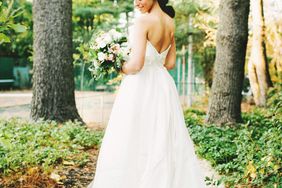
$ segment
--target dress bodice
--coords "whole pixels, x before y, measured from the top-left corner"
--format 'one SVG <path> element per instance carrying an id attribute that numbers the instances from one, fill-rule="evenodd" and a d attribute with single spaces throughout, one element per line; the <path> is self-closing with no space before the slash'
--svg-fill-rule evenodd
<path id="1" fill-rule="evenodd" d="M 152 65 L 163 66 L 164 63 L 169 50 L 171 46 L 171 45 L 165 50 L 162 52 L 160 54 L 150 41 L 147 40 L 147 44 L 145 58 L 145 62 L 144 66 L 150 66 Z"/>

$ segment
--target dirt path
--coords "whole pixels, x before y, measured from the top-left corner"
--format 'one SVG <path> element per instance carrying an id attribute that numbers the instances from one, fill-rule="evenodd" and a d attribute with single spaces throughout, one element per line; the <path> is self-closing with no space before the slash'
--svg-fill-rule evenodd
<path id="1" fill-rule="evenodd" d="M 87 92 L 75 91 L 76 104 L 79 113 L 82 118 L 87 124 L 94 125 L 100 124 L 101 125 L 105 125 L 108 120 L 111 110 L 115 96 L 115 94 L 106 92 L 90 92 L 92 91 Z M 30 105 L 32 97 L 32 91 L 20 91 L 16 92 L 14 91 L 12 92 L 0 92 L 0 118 L 10 118 L 15 116 L 20 117 L 24 119 L 30 119 Z"/>

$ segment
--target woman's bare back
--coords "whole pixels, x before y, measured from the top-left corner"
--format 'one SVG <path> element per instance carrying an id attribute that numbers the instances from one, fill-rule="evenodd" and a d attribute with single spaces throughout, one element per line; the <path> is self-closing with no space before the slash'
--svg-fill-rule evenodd
<path id="1" fill-rule="evenodd" d="M 160 16 L 159 16 L 152 14 L 148 14 L 146 15 L 148 20 L 150 20 L 150 25 L 148 29 L 148 34 L 147 38 L 159 53 L 163 52 L 165 50 L 171 45 L 174 32 L 174 24 L 173 19 L 164 13 Z"/>
<path id="2" fill-rule="evenodd" d="M 174 25 L 174 21 L 171 17 L 161 10 L 155 0 L 153 7 L 147 12 L 136 19 L 133 24 L 130 37 L 132 46 L 131 47 L 131 51 L 129 59 L 129 62 L 125 63 L 122 68 L 122 72 L 126 74 L 134 74 L 140 71 L 144 65 L 147 42 L 149 41 L 151 44 L 159 54 L 163 52 L 168 49 L 164 65 L 168 70 L 173 69 L 175 65 L 176 55 L 176 47 L 174 37 L 175 26 Z"/>

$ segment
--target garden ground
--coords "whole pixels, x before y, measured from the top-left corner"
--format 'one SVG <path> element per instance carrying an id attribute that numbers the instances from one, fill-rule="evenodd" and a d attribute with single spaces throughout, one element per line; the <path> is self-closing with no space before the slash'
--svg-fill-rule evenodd
<path id="1" fill-rule="evenodd" d="M 83 168 L 80 167 L 72 163 L 68 164 L 69 163 L 64 164 L 57 169 L 54 169 L 50 176 L 44 176 L 40 171 L 42 170 L 38 168 L 31 168 L 23 178 L 20 174 L 17 178 L 14 173 L 13 177 L 7 177 L 4 179 L 0 180 L 0 186 L 2 180 L 2 183 L 7 185 L 12 182 L 11 186 L 19 186 L 23 183 L 32 187 L 39 183 L 49 185 L 46 187 L 86 187 L 93 178 L 94 175 L 97 157 L 99 151 L 97 147 L 84 151 L 90 154 L 91 158 Z M 76 91 L 75 94 L 77 107 L 82 119 L 86 122 L 88 127 L 97 130 L 103 130 L 106 126 L 115 97 L 115 93 L 83 91 Z M 0 118 L 9 118 L 17 116 L 27 120 L 29 120 L 30 109 L 30 105 L 32 94 L 31 90 L 25 90 L 23 91 L 11 91 L 1 92 L 0 97 Z M 208 161 L 199 158 L 200 165 L 205 176 L 216 179 L 220 179 L 215 171 L 211 167 Z M 201 107 L 205 109 L 205 106 Z"/>

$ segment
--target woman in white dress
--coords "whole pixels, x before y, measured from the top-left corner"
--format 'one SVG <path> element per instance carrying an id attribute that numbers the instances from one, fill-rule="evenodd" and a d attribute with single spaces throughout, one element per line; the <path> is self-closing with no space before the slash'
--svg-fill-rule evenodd
<path id="1" fill-rule="evenodd" d="M 143 14 L 136 19 L 130 31 L 129 39 L 131 47 L 131 51 L 129 59 L 122 67 L 122 71 L 124 75 L 115 100 L 99 153 L 95 176 L 88 188 L 201 188 L 205 187 L 204 178 L 200 171 L 192 142 L 185 124 L 183 113 L 174 81 L 168 71 L 175 67 L 176 53 L 176 49 L 174 37 L 174 22 L 173 18 L 175 14 L 173 8 L 166 5 L 169 0 L 135 0 L 135 5 Z"/>

